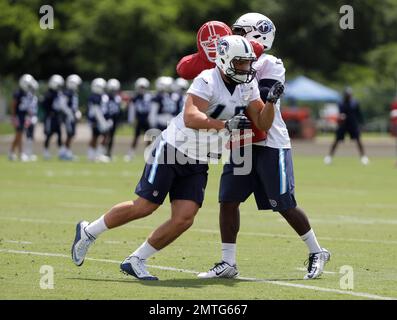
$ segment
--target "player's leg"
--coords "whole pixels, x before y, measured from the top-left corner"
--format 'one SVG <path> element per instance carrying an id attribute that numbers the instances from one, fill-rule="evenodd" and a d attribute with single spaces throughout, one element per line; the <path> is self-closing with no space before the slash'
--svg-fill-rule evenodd
<path id="1" fill-rule="evenodd" d="M 234 170 L 242 167 L 231 161 L 230 163 L 225 164 L 221 178 L 220 184 L 219 199 L 220 205 L 219 222 L 222 245 L 222 253 L 221 262 L 217 263 L 206 272 L 201 273 L 197 276 L 201 278 L 216 278 L 220 277 L 231 278 L 238 276 L 238 270 L 236 264 L 237 235 L 240 227 L 240 218 L 239 205 L 247 199 L 253 191 L 253 180 L 252 171 L 248 174 L 240 175 Z M 253 161 L 251 158 L 246 161 Z M 245 152 L 242 149 L 238 151 Z M 244 155 L 241 152 L 240 156 Z"/>
<path id="2" fill-rule="evenodd" d="M 69 160 L 73 160 L 74 158 L 73 151 L 72 153 L 71 146 L 72 142 L 75 135 L 76 129 L 76 122 L 67 120 L 66 123 L 66 139 L 65 143 L 66 153 L 66 159 Z"/>
<path id="3" fill-rule="evenodd" d="M 97 160 L 96 159 L 96 151 L 98 138 L 100 134 L 98 128 L 97 130 L 96 124 L 91 124 L 91 138 L 89 144 L 87 155 L 88 160 L 93 161 Z"/>
<path id="4" fill-rule="evenodd" d="M 335 139 L 330 148 L 329 154 L 324 158 L 324 163 L 327 164 L 331 164 L 337 148 L 340 142 L 344 140 L 345 134 L 346 129 L 345 129 L 344 125 L 340 125 L 337 129 L 336 133 L 335 134 Z"/>
<path id="5" fill-rule="evenodd" d="M 145 217 L 151 214 L 158 208 L 159 204 L 153 203 L 143 198 L 139 197 L 134 201 L 128 201 L 117 204 L 110 209 L 107 213 L 91 223 L 84 221 L 79 222 L 76 227 L 76 233 L 74 242 L 72 246 L 72 259 L 77 266 L 81 266 L 83 263 L 86 255 L 89 248 L 97 238 L 100 235 L 106 231 L 123 225 L 131 221 Z"/>
<path id="6" fill-rule="evenodd" d="M 309 261 L 308 272 L 305 276 L 305 279 L 311 279 L 319 277 L 323 270 L 325 264 L 329 259 L 330 255 L 328 251 L 320 246 L 315 234 L 310 225 L 309 220 L 303 210 L 298 208 L 296 202 L 294 192 L 295 187 L 292 157 L 290 149 L 279 149 L 263 147 L 259 157 L 261 165 L 256 168 L 259 174 L 262 183 L 265 187 L 269 203 L 273 211 L 278 212 L 284 217 L 289 224 L 298 234 L 307 247 L 309 252 Z M 259 195 L 255 194 L 256 198 Z"/>
<path id="7" fill-rule="evenodd" d="M 44 130 L 45 136 L 44 147 L 43 158 L 47 160 L 51 158 L 51 155 L 49 150 L 49 146 L 51 138 L 53 134 L 52 116 L 47 116 L 44 123 Z"/>
<path id="8" fill-rule="evenodd" d="M 173 180 L 168 189 L 171 202 L 171 217 L 164 223 L 151 233 L 148 239 L 136 250 L 128 257 L 124 261 L 121 265 L 121 270 L 139 279 L 150 280 L 158 279 L 149 274 L 146 269 L 145 262 L 148 258 L 171 243 L 176 239 L 192 225 L 196 214 L 201 206 L 204 199 L 204 192 L 206 187 L 208 166 L 203 164 L 169 164 L 165 167 L 163 166 L 159 168 L 159 179 L 156 179 L 162 184 L 166 184 L 166 180 Z M 151 189 L 151 194 L 156 197 L 162 192 L 158 190 L 159 186 Z M 140 191 L 151 188 L 145 187 L 145 179 L 143 178 Z M 168 146 L 170 152 L 176 151 Z M 152 184 L 157 184 L 154 179 Z"/>
<path id="9" fill-rule="evenodd" d="M 349 127 L 349 132 L 351 139 L 356 141 L 360 157 L 360 160 L 363 165 L 368 165 L 369 163 L 369 159 L 366 155 L 365 151 L 361 138 L 360 129 L 359 131 L 358 125 L 351 125 L 350 129 Z"/>
<path id="10" fill-rule="evenodd" d="M 112 156 L 112 152 L 113 148 L 114 138 L 116 131 L 118 123 L 116 117 L 115 117 L 111 120 L 113 120 L 113 127 L 110 129 L 107 144 L 107 149 L 106 154 L 110 159 Z"/>
<path id="11" fill-rule="evenodd" d="M 10 150 L 9 157 L 10 160 L 17 160 L 18 157 L 15 152 L 20 155 L 21 153 L 20 149 L 21 150 L 23 131 L 21 130 L 16 130 L 15 133 L 14 139 L 13 139 Z"/>
<path id="12" fill-rule="evenodd" d="M 145 242 L 121 263 L 120 268 L 125 273 L 133 276 L 141 280 L 157 280 L 157 277 L 151 275 L 146 268 L 146 260 L 171 243 L 176 239 L 193 224 L 194 218 L 198 211 L 200 206 L 196 202 L 189 200 L 173 200 L 171 204 L 172 213 L 170 219 L 168 220 L 153 231 Z"/>

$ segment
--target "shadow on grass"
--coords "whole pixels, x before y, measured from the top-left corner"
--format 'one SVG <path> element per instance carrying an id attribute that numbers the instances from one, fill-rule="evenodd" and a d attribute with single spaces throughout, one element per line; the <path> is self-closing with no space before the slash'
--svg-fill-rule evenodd
<path id="1" fill-rule="evenodd" d="M 217 285 L 221 285 L 229 287 L 232 287 L 240 283 L 254 282 L 283 281 L 298 281 L 302 280 L 301 278 L 297 279 L 259 279 L 255 280 L 237 279 L 201 279 L 195 278 L 173 279 L 168 279 L 156 281 L 141 281 L 132 277 L 124 279 L 116 278 L 104 278 L 70 277 L 72 278 L 65 278 L 69 280 L 74 280 L 96 282 L 105 282 L 118 283 L 133 283 L 150 287 L 160 287 L 183 288 L 202 288 L 208 286 Z"/>

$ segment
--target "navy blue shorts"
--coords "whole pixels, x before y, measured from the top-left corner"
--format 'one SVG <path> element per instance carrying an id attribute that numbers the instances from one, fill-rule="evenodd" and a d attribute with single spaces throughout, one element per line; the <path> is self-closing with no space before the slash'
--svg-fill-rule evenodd
<path id="1" fill-rule="evenodd" d="M 45 118 L 44 123 L 44 131 L 45 135 L 50 136 L 55 133 L 59 135 L 60 133 L 61 135 L 61 119 L 57 116 L 49 116 Z"/>
<path id="2" fill-rule="evenodd" d="M 248 175 L 237 175 L 233 174 L 234 169 L 239 166 L 232 163 L 225 164 L 220 183 L 219 202 L 244 202 L 253 192 L 259 210 L 266 210 L 271 209 L 278 212 L 297 207 L 297 205 L 294 194 L 294 178 L 292 158 L 290 149 L 279 149 L 254 145 L 252 147 L 252 169 Z"/>
<path id="3" fill-rule="evenodd" d="M 18 132 L 23 132 L 25 128 L 25 122 L 26 112 L 22 111 L 20 111 L 16 113 L 16 117 L 18 121 L 15 130 Z"/>
<path id="4" fill-rule="evenodd" d="M 344 122 L 338 128 L 336 132 L 336 140 L 341 141 L 343 141 L 345 137 L 346 133 L 349 133 L 350 137 L 352 140 L 356 140 L 360 137 L 360 133 L 359 126 L 356 124 L 352 123 L 348 123 Z"/>
<path id="5" fill-rule="evenodd" d="M 76 123 L 75 121 L 71 121 L 65 120 L 65 125 L 67 136 L 67 137 L 71 138 L 75 136 L 76 130 Z"/>
<path id="6" fill-rule="evenodd" d="M 162 205 L 168 193 L 171 202 L 174 200 L 190 200 L 195 202 L 201 207 L 204 199 L 204 195 L 207 182 L 208 165 L 201 163 L 191 163 L 181 164 L 171 160 L 177 157 L 186 157 L 162 139 L 158 139 L 152 152 L 151 157 L 145 166 L 144 171 L 135 191 L 137 195 L 151 202 Z"/>

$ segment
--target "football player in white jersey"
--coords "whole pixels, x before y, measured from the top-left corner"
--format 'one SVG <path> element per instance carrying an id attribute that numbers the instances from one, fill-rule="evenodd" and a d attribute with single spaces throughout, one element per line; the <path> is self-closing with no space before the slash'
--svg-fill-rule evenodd
<path id="1" fill-rule="evenodd" d="M 236 175 L 232 172 L 238 166 L 232 162 L 225 165 L 221 180 L 219 196 L 220 208 L 220 225 L 222 245 L 222 261 L 208 271 L 199 274 L 199 278 L 236 277 L 238 273 L 236 262 L 236 241 L 240 223 L 239 208 L 240 203 L 245 201 L 253 192 L 259 210 L 272 210 L 281 214 L 306 244 L 309 250 L 308 271 L 303 279 L 313 279 L 321 276 L 325 263 L 330 259 L 330 253 L 319 245 L 308 219 L 303 210 L 297 207 L 294 194 L 294 177 L 289 134 L 281 115 L 280 102 L 275 105 L 275 116 L 272 127 L 267 133 L 267 139 L 254 143 L 252 150 L 252 172 L 248 175 Z M 238 18 L 232 28 L 233 33 L 243 36 L 248 40 L 254 40 L 262 44 L 266 52 L 271 48 L 275 35 L 275 27 L 272 21 L 264 15 L 257 13 L 248 13 Z M 264 52 L 254 65 L 261 95 L 263 102 L 267 99 L 269 90 L 276 82 L 285 82 L 285 69 L 281 60 Z"/>
<path id="2" fill-rule="evenodd" d="M 161 205 L 168 193 L 171 201 L 171 218 L 154 230 L 145 242 L 121 263 L 120 267 L 122 271 L 141 280 L 158 280 L 147 271 L 145 263 L 148 258 L 171 243 L 192 225 L 195 216 L 202 204 L 207 180 L 209 149 L 214 153 L 220 153 L 217 140 L 221 132 L 248 128 L 251 124 L 247 117 L 239 113 L 240 109 L 246 109 L 254 123 L 262 130 L 268 130 L 271 126 L 274 116 L 274 101 L 278 99 L 280 92 L 278 84 L 268 92 L 273 102 L 262 103 L 252 64 L 257 59 L 248 41 L 240 36 L 229 36 L 223 38 L 217 51 L 217 67 L 203 72 L 194 80 L 187 93 L 187 98 L 183 111 L 174 119 L 158 138 L 151 152 L 140 180 L 135 190 L 138 197 L 135 201 L 128 201 L 115 205 L 108 213 L 91 223 L 84 221 L 77 223 L 75 240 L 72 246 L 72 258 L 77 267 L 82 265 L 89 247 L 99 235 L 105 231 L 151 214 Z M 216 147 L 210 143 L 216 143 Z"/>

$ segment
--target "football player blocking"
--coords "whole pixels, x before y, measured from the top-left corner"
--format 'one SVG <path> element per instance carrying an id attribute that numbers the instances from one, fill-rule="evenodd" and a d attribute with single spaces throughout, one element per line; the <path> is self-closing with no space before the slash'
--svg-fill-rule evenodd
<path id="1" fill-rule="evenodd" d="M 226 131 L 229 135 L 232 131 L 250 128 L 250 122 L 245 116 L 238 113 L 241 108 L 246 110 L 257 127 L 265 131 L 270 128 L 274 117 L 274 103 L 284 91 L 281 83 L 275 84 L 270 90 L 266 104 L 261 100 L 257 82 L 253 81 L 255 72 L 251 65 L 256 58 L 248 41 L 239 36 L 230 36 L 222 39 L 224 50 L 218 52 L 216 63 L 218 67 L 202 72 L 194 81 L 187 93 L 187 99 L 183 111 L 175 117 L 159 137 L 145 166 L 144 171 L 135 191 L 138 197 L 135 201 L 128 201 L 116 205 L 106 214 L 90 224 L 86 220 L 77 224 L 75 240 L 72 246 L 72 259 L 77 266 L 82 265 L 89 247 L 100 234 L 134 220 L 150 215 L 162 204 L 168 193 L 171 201 L 171 217 L 149 235 L 147 240 L 121 263 L 120 267 L 123 272 L 143 280 L 157 280 L 146 269 L 145 260 L 171 243 L 192 225 L 194 218 L 202 204 L 207 181 L 208 161 L 208 154 L 220 154 L 218 139 Z M 188 163 L 179 163 L 173 159 L 187 159 Z M 224 106 L 219 111 L 219 105 Z"/>
<path id="2" fill-rule="evenodd" d="M 236 263 L 236 242 L 240 224 L 239 205 L 254 193 L 258 208 L 262 210 L 271 209 L 281 214 L 306 244 L 309 250 L 308 271 L 303 279 L 311 279 L 319 277 L 323 271 L 324 265 L 330 258 L 330 254 L 327 250 L 320 247 L 307 217 L 303 211 L 297 207 L 294 195 L 294 180 L 290 141 L 287 129 L 280 112 L 280 104 L 277 102 L 274 122 L 266 137 L 262 135 L 253 124 L 252 128 L 254 135 L 253 157 L 252 171 L 250 175 L 243 176 L 233 175 L 233 169 L 237 166 L 232 163 L 225 165 L 221 180 L 219 196 L 220 208 L 220 227 L 222 243 L 222 261 L 206 272 L 199 274 L 201 278 L 224 277 L 233 277 L 238 275 Z M 260 13 L 249 13 L 239 17 L 232 28 L 234 33 L 245 37 L 255 49 L 258 60 L 254 65 L 262 99 L 266 101 L 269 88 L 277 81 L 285 82 L 285 71 L 282 61 L 263 52 L 271 49 L 275 34 L 275 27 L 270 19 Z M 178 74 L 183 77 L 188 78 L 201 72 L 200 67 L 210 68 L 212 63 L 210 54 L 212 48 L 206 38 L 215 39 L 231 33 L 230 28 L 221 22 L 213 21 L 203 25 L 197 35 L 197 41 L 198 53 L 182 58 L 177 67 Z M 204 56 L 208 58 L 204 63 Z M 262 50 L 257 50 L 259 45 Z"/>

